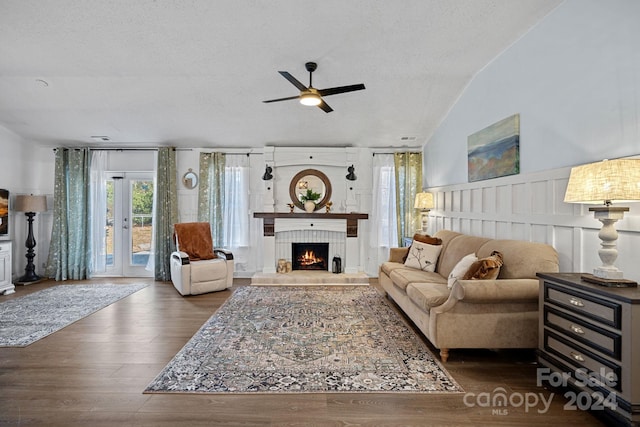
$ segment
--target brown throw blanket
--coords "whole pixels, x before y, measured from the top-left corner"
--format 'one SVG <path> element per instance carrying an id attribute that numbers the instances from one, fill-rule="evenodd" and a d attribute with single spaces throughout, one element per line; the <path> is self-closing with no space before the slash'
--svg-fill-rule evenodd
<path id="1" fill-rule="evenodd" d="M 216 258 L 213 248 L 210 226 L 208 222 L 193 222 L 191 223 L 182 223 L 174 224 L 174 235 L 178 244 L 179 250 L 188 254 L 190 260 L 204 260 Z"/>

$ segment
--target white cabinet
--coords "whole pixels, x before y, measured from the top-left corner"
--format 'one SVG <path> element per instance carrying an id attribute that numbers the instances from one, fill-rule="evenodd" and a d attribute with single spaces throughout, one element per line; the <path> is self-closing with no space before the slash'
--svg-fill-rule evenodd
<path id="1" fill-rule="evenodd" d="M 15 292 L 15 287 L 12 283 L 12 276 L 11 272 L 12 266 L 12 256 L 11 241 L 0 241 L 0 295 L 10 294 Z"/>

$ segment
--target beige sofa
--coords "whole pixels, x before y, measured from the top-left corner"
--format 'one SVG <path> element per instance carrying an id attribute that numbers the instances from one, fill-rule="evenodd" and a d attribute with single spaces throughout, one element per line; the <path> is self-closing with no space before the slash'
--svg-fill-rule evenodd
<path id="1" fill-rule="evenodd" d="M 557 251 L 547 244 L 513 240 L 500 240 L 471 236 L 442 229 L 433 236 L 442 239 L 442 247 L 434 273 L 406 267 L 402 261 L 410 248 L 391 248 L 390 260 L 381 265 L 379 271 L 379 282 L 389 297 L 393 299 L 436 348 L 440 349 L 440 355 L 443 362 L 447 361 L 450 348 L 536 348 L 537 344 L 539 280 L 535 277 L 537 272 L 557 272 L 559 269 Z M 503 254 L 504 263 L 496 280 L 456 280 L 450 290 L 447 285 L 447 278 L 458 262 L 468 254 L 475 253 L 478 258 L 488 257 L 494 250 Z"/>

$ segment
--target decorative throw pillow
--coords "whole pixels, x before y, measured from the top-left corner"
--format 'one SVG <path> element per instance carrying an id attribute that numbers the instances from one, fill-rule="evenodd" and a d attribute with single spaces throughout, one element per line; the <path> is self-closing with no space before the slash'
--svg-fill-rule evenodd
<path id="1" fill-rule="evenodd" d="M 449 275 L 448 280 L 448 288 L 451 289 L 455 280 L 462 278 L 469 269 L 473 263 L 478 260 L 477 256 L 473 253 L 471 253 L 462 258 L 456 265 L 453 269 Z"/>
<path id="2" fill-rule="evenodd" d="M 479 259 L 471 265 L 462 278 L 464 280 L 493 280 L 497 278 L 499 274 L 501 266 L 503 265 L 503 255 L 497 251 L 493 251 L 489 257 Z"/>
<path id="3" fill-rule="evenodd" d="M 442 247 L 441 245 L 432 245 L 414 241 L 411 246 L 404 265 L 408 267 L 432 272 L 435 271 L 436 263 Z"/>
<path id="4" fill-rule="evenodd" d="M 415 242 L 419 242 L 428 244 L 433 245 L 441 245 L 443 241 L 439 238 L 434 237 L 430 236 L 431 235 L 415 233 L 412 240 Z M 403 262 L 405 262 L 407 257 L 408 256 L 404 256 L 403 258 Z"/>
<path id="5" fill-rule="evenodd" d="M 415 233 L 413 237 L 413 241 L 416 241 L 432 245 L 441 245 L 443 241 L 439 238 L 430 236 L 431 235 Z"/>

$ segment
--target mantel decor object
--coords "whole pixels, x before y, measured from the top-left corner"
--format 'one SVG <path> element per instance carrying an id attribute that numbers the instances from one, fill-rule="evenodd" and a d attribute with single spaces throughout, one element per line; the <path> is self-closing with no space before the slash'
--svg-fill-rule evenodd
<path id="1" fill-rule="evenodd" d="M 26 254 L 27 262 L 25 269 L 25 274 L 16 281 L 16 283 L 25 285 L 40 281 L 42 278 L 35 273 L 35 267 L 33 260 L 35 257 L 35 250 L 36 242 L 33 233 L 33 221 L 37 212 L 43 212 L 47 210 L 47 203 L 46 196 L 42 195 L 17 195 L 15 202 L 15 211 L 24 212 L 28 223 L 28 235 L 25 243 L 27 250 Z"/>
<path id="2" fill-rule="evenodd" d="M 330 201 L 332 189 L 330 181 L 326 175 L 320 171 L 315 169 L 306 169 L 299 172 L 291 179 L 289 187 L 289 193 L 293 204 L 300 209 L 309 212 L 313 212 L 323 207 Z M 313 210 L 311 210 L 312 206 L 310 203 L 305 207 L 305 203 L 309 200 L 314 202 Z"/>
<path id="3" fill-rule="evenodd" d="M 625 212 L 629 211 L 628 207 L 614 207 L 611 203 L 618 202 L 640 201 L 640 159 L 624 159 L 608 160 L 601 161 L 572 168 L 565 195 L 564 201 L 570 203 L 597 204 L 602 206 L 588 208 L 603 225 L 598 235 L 601 241 L 601 247 L 598 252 L 603 265 L 594 269 L 593 274 L 583 274 L 582 279 L 589 282 L 611 287 L 628 287 L 637 286 L 637 282 L 629 280 L 623 278 L 623 272 L 613 265 L 619 254 L 616 245 L 618 235 L 614 224 L 623 218 Z"/>
<path id="4" fill-rule="evenodd" d="M 307 213 L 313 213 L 316 209 L 316 204 L 317 200 L 321 198 L 321 194 L 313 191 L 312 189 L 308 188 L 305 193 L 301 194 L 300 200 L 303 204 L 304 208 Z"/>

